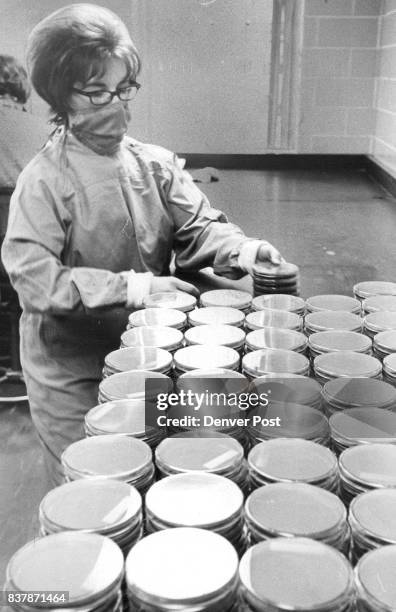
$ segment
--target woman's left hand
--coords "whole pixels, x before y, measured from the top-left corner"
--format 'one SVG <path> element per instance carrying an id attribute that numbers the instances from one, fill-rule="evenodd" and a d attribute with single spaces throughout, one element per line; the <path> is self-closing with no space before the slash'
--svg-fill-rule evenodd
<path id="1" fill-rule="evenodd" d="M 278 250 L 274 246 L 268 242 L 263 242 L 259 248 L 257 252 L 256 263 L 261 263 L 268 264 L 268 267 L 277 266 L 281 263 L 285 261 Z"/>

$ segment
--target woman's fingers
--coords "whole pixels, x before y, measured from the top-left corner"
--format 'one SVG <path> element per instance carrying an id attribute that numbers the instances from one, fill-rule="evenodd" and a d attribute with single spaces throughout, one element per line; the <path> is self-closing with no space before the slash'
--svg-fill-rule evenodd
<path id="1" fill-rule="evenodd" d="M 195 297 L 198 298 L 200 294 L 199 295 L 199 290 L 192 284 L 184 281 L 180 279 L 174 278 L 174 282 L 175 286 L 176 289 L 182 291 L 189 293 Z"/>
<path id="2" fill-rule="evenodd" d="M 278 265 L 285 261 L 278 250 L 274 246 L 269 243 L 266 243 L 261 245 L 258 251 L 257 257 L 257 261 L 267 262 L 273 265 Z"/>

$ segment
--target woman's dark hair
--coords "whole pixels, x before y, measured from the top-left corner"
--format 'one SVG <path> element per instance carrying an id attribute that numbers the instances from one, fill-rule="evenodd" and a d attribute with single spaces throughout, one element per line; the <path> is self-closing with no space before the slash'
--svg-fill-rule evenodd
<path id="1" fill-rule="evenodd" d="M 19 63 L 17 59 L 11 56 L 5 55 L 0 55 L 0 96 L 4 95 L 8 95 L 16 99 L 18 103 L 25 104 L 30 94 L 31 89 L 28 80 L 27 74 L 23 66 Z"/>
<path id="2" fill-rule="evenodd" d="M 70 110 L 70 96 L 76 83 L 84 84 L 94 76 L 101 76 L 105 69 L 105 60 L 112 57 L 123 59 L 133 81 L 141 69 L 140 58 L 126 27 L 119 17 L 109 10 L 93 4 L 74 4 L 63 8 L 49 15 L 36 26 L 31 33 L 28 42 L 28 66 L 32 83 L 36 91 L 50 106 L 58 123 L 65 123 L 67 115 Z"/>

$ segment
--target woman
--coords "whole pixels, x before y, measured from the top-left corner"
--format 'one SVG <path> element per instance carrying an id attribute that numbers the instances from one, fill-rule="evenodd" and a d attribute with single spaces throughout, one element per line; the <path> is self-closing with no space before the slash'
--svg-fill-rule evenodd
<path id="1" fill-rule="evenodd" d="M 50 106 L 60 127 L 59 131 L 22 173 L 13 196 L 8 230 L 3 249 L 3 258 L 23 308 L 21 323 L 21 358 L 27 385 L 33 420 L 41 440 L 54 485 L 63 481 L 59 457 L 67 445 L 83 436 L 83 416 L 97 401 L 97 390 L 105 354 L 117 347 L 129 310 L 141 307 L 146 294 L 160 291 L 181 290 L 196 294 L 195 286 L 169 276 L 169 265 L 173 251 L 177 268 L 184 271 L 213 266 L 216 273 L 235 279 L 250 271 L 256 259 L 277 265 L 281 259 L 279 252 L 267 242 L 247 238 L 239 228 L 229 223 L 222 213 L 212 208 L 173 154 L 159 147 L 143 144 L 125 136 L 131 117 L 129 103 L 140 87 L 136 80 L 140 69 L 140 59 L 125 26 L 116 15 L 101 7 L 88 4 L 77 4 L 60 9 L 39 23 L 30 36 L 28 54 L 32 83 L 38 93 Z"/>

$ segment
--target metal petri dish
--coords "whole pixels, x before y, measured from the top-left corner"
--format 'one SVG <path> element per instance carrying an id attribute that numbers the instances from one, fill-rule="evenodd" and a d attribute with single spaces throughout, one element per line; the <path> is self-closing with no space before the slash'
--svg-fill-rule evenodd
<path id="1" fill-rule="evenodd" d="M 179 330 L 169 327 L 158 326 L 139 327 L 130 329 L 124 332 L 121 336 L 121 348 L 132 347 L 157 347 L 172 352 L 182 347 L 183 341 L 183 333 Z"/>
<path id="2" fill-rule="evenodd" d="M 321 402 L 321 385 L 313 379 L 305 376 L 300 376 L 288 378 L 283 374 L 272 377 L 266 375 L 258 377 L 252 380 L 250 384 L 250 392 L 259 393 L 265 393 L 272 402 L 293 403 L 308 405 L 316 408 L 320 408 Z"/>
<path id="3" fill-rule="evenodd" d="M 389 354 L 396 352 L 396 330 L 387 331 L 381 332 L 375 335 L 373 339 L 373 349 L 380 354 L 381 358 Z"/>
<path id="4" fill-rule="evenodd" d="M 311 483 L 321 482 L 333 477 L 338 470 L 337 458 L 332 451 L 325 447 L 309 440 L 291 438 L 287 439 L 279 438 L 260 443 L 251 449 L 248 456 L 248 468 L 266 481 L 304 482 Z"/>
<path id="5" fill-rule="evenodd" d="M 360 559 L 355 569 L 356 582 L 358 597 L 366 607 L 365 609 L 375 611 L 385 611 L 390 612 L 396 609 L 396 583 L 395 579 L 396 571 L 396 545 L 389 545 L 369 552 Z"/>
<path id="6" fill-rule="evenodd" d="M 338 445 L 345 448 L 358 444 L 369 443 L 396 443 L 396 414 L 387 410 L 375 407 L 349 408 L 331 415 L 329 421 L 331 436 L 334 442 Z"/>
<path id="7" fill-rule="evenodd" d="M 310 333 L 333 330 L 344 330 L 348 331 L 361 332 L 363 323 L 361 318 L 357 315 L 346 311 L 319 311 L 310 313 L 305 316 L 305 332 Z"/>
<path id="8" fill-rule="evenodd" d="M 305 313 L 305 302 L 302 298 L 286 294 L 275 294 L 273 295 L 263 295 L 256 297 L 252 300 L 252 310 L 257 311 L 267 308 L 292 312 L 301 316 Z"/>
<path id="9" fill-rule="evenodd" d="M 300 438 L 323 442 L 327 441 L 329 434 L 329 427 L 327 418 L 318 410 L 309 406 L 288 402 L 284 403 L 272 402 L 267 407 L 258 410 L 259 416 L 269 420 L 279 417 L 279 425 L 275 426 L 266 421 L 264 425 L 261 423 L 254 427 L 249 427 L 249 431 L 252 437 L 260 440 L 278 438 Z M 252 416 L 256 413 L 255 409 L 252 409 Z"/>
<path id="10" fill-rule="evenodd" d="M 289 350 L 301 353 L 305 352 L 307 347 L 307 339 L 305 335 L 298 331 L 273 327 L 267 327 L 262 329 L 258 329 L 247 334 L 245 342 L 246 350 L 251 351 L 269 348 L 282 349 Z"/>
<path id="11" fill-rule="evenodd" d="M 327 380 L 337 378 L 347 377 L 350 378 L 358 378 L 362 377 L 373 378 L 380 377 L 382 372 L 382 363 L 377 359 L 369 355 L 357 353 L 352 351 L 339 351 L 328 353 L 317 356 L 314 360 L 313 366 L 316 375 Z"/>
<path id="12" fill-rule="evenodd" d="M 384 374 L 386 374 L 389 378 L 393 379 L 396 378 L 396 353 L 395 353 L 388 355 L 384 358 L 383 363 L 383 368 Z"/>
<path id="13" fill-rule="evenodd" d="M 175 309 L 184 312 L 188 312 L 194 309 L 197 303 L 196 298 L 188 293 L 179 291 L 174 291 L 172 292 L 159 292 L 151 294 L 144 299 L 143 304 L 145 308 L 158 308 Z"/>
<path id="14" fill-rule="evenodd" d="M 187 320 L 186 314 L 179 310 L 162 308 L 148 308 L 136 311 L 130 314 L 128 320 L 130 327 L 155 326 L 159 325 L 162 326 L 171 327 L 177 329 L 182 329 L 185 327 Z"/>
<path id="15" fill-rule="evenodd" d="M 385 487 L 389 488 L 396 487 L 396 447 L 388 444 L 370 444 L 355 446 L 347 449 L 342 452 L 339 458 L 339 463 L 341 476 L 356 483 L 363 489 L 381 488 Z"/>
<path id="16" fill-rule="evenodd" d="M 242 360 L 242 369 L 245 374 L 252 377 L 258 377 L 269 372 L 278 373 L 288 372 L 294 374 L 309 375 L 309 360 L 303 355 L 292 351 L 280 349 L 261 349 L 245 354 Z"/>
<path id="17" fill-rule="evenodd" d="M 172 380 L 167 376 L 159 372 L 141 369 L 117 373 L 105 378 L 99 385 L 99 402 L 101 403 L 125 399 L 151 399 L 155 397 L 158 392 L 170 392 L 173 386 Z M 130 349 L 120 349 L 121 353 Z M 162 349 L 153 349 L 156 351 Z"/>
<path id="18" fill-rule="evenodd" d="M 235 326 L 238 327 L 242 327 L 245 319 L 245 314 L 241 311 L 235 308 L 225 307 L 208 307 L 206 308 L 199 308 L 189 313 L 188 317 L 188 321 L 191 326 L 206 325 L 218 325 L 222 324 Z"/>
<path id="19" fill-rule="evenodd" d="M 353 573 L 350 564 L 340 552 L 325 544 L 306 538 L 278 538 L 256 544 L 243 555 L 240 564 L 239 572 L 244 598 L 256 610 L 335 610 L 341 610 L 353 598 Z"/>
<path id="20" fill-rule="evenodd" d="M 332 331 L 317 332 L 313 333 L 309 336 L 308 343 L 312 358 L 320 354 L 339 351 L 353 351 L 353 352 L 369 354 L 372 348 L 372 342 L 368 337 L 360 333 L 342 330 L 330 330 Z"/>
<path id="21" fill-rule="evenodd" d="M 246 318 L 246 328 L 251 331 L 263 328 L 269 327 L 273 328 L 274 327 L 299 331 L 301 331 L 303 324 L 303 318 L 293 312 L 281 311 L 267 308 L 248 314 Z"/>
<path id="22" fill-rule="evenodd" d="M 227 325 L 202 325 L 193 327 L 186 331 L 185 335 L 186 345 L 220 345 L 225 346 L 239 350 L 243 346 L 245 339 L 245 332 L 241 329 L 235 326 Z"/>
<path id="23" fill-rule="evenodd" d="M 109 375 L 134 370 L 148 370 L 154 372 L 164 373 L 169 371 L 172 366 L 172 355 L 163 349 L 155 347 L 146 347 L 140 346 L 138 347 L 130 347 L 116 350 L 106 355 L 104 362 L 104 374 Z"/>
<path id="24" fill-rule="evenodd" d="M 396 295 L 390 295 L 392 296 L 384 295 L 376 295 L 365 299 L 362 304 L 363 313 L 368 314 L 372 312 L 385 311 L 396 311 Z"/>
<path id="25" fill-rule="evenodd" d="M 385 382 L 374 379 L 364 378 L 349 378 L 337 378 L 326 383 L 322 390 L 322 394 L 323 398 L 332 408 L 342 410 L 346 408 L 371 407 L 386 408 L 396 410 L 396 391 L 392 386 Z"/>
<path id="26" fill-rule="evenodd" d="M 89 605 L 105 595 L 112 589 L 120 585 L 123 574 L 124 559 L 121 550 L 111 539 L 98 534 L 74 532 L 68 531 L 33 540 L 17 551 L 10 560 L 7 569 L 7 581 L 9 589 L 21 592 L 64 591 L 69 592 L 69 601 L 64 607 Z"/>
<path id="27" fill-rule="evenodd" d="M 361 304 L 359 301 L 352 297 L 344 295 L 317 295 L 306 299 L 306 307 L 309 312 L 324 311 L 340 311 L 349 312 L 357 314 L 360 314 L 361 308 Z"/>
<path id="28" fill-rule="evenodd" d="M 180 609 L 187 610 L 195 605 L 201 605 L 221 597 L 227 598 L 228 592 L 236 598 L 235 592 L 237 581 L 238 558 L 235 549 L 226 539 L 219 535 L 206 530 L 191 528 L 177 528 L 159 531 L 144 538 L 133 547 L 126 560 L 126 583 L 130 596 L 137 601 L 153 607 L 169 609 L 178 605 Z"/>
<path id="29" fill-rule="evenodd" d="M 384 311 L 379 311 L 377 312 L 373 312 L 365 316 L 363 320 L 364 329 L 367 334 L 372 337 L 379 333 L 384 331 L 395 330 L 396 328 L 396 312 Z"/>
<path id="30" fill-rule="evenodd" d="M 202 307 L 229 307 L 239 309 L 243 311 L 250 308 L 252 297 L 250 293 L 243 291 L 231 289 L 221 289 L 217 290 L 213 290 L 202 293 L 200 297 L 200 302 Z"/>
<path id="31" fill-rule="evenodd" d="M 151 440 L 161 439 L 165 435 L 165 431 L 159 428 L 150 427 L 147 422 L 146 417 L 146 402 L 144 398 L 142 399 L 126 399 L 103 403 L 89 410 L 85 417 L 85 430 L 87 435 L 123 434 L 143 439 L 150 444 Z M 153 401 L 156 397 L 156 394 L 154 394 Z"/>
<path id="32" fill-rule="evenodd" d="M 258 263 L 253 266 L 253 276 L 268 279 L 277 279 L 275 280 L 294 278 L 299 275 L 299 270 L 298 266 L 289 262 L 283 262 L 277 266 L 269 266 L 263 263 Z"/>
<path id="33" fill-rule="evenodd" d="M 366 282 L 361 282 L 354 285 L 353 290 L 354 295 L 359 299 L 363 300 L 371 296 L 382 295 L 396 295 L 396 283 L 392 282 L 384 281 L 364 281 Z"/>
<path id="34" fill-rule="evenodd" d="M 238 368 L 240 360 L 240 356 L 234 349 L 220 345 L 216 346 L 196 345 L 182 348 L 177 351 L 174 356 L 174 360 L 175 368 L 183 373 L 192 370 L 206 368 L 221 368 L 234 370 Z"/>
<path id="35" fill-rule="evenodd" d="M 396 490 L 392 489 L 380 489 L 363 493 L 352 500 L 349 510 L 349 519 L 352 530 L 352 536 L 368 540 L 370 548 L 374 548 L 387 543 L 396 544 Z"/>

